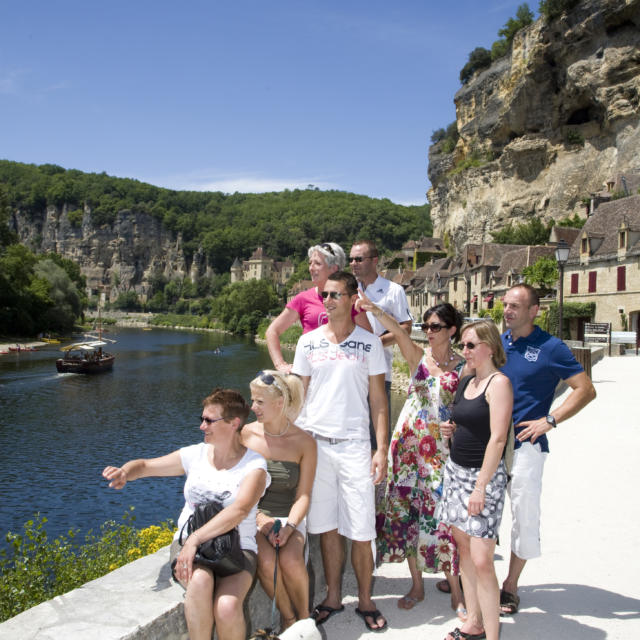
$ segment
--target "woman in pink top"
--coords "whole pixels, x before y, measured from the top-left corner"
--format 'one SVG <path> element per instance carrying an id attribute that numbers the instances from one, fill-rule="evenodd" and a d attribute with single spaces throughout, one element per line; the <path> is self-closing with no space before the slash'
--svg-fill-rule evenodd
<path id="1" fill-rule="evenodd" d="M 298 294 L 288 302 L 285 308 L 271 323 L 266 332 L 266 340 L 270 356 L 276 369 L 284 373 L 290 373 L 292 365 L 286 362 L 282 354 L 279 336 L 298 320 L 300 320 L 304 334 L 328 322 L 321 294 L 328 278 L 331 273 L 343 269 L 346 263 L 346 258 L 343 249 L 336 243 L 324 243 L 310 247 L 308 251 L 309 261 L 309 270 L 313 287 Z M 353 310 L 354 321 L 367 330 L 372 331 L 366 315 Z"/>

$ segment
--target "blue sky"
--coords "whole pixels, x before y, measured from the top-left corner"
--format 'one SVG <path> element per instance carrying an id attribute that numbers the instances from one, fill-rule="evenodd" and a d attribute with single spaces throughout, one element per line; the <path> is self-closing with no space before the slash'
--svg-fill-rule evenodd
<path id="1" fill-rule="evenodd" d="M 459 72 L 475 46 L 489 47 L 508 18 L 514 17 L 519 3 L 500 0 L 325 1 L 257 0 L 168 2 L 164 0 L 42 1 L 5 2 L 0 17 L 0 158 L 29 163 L 55 163 L 64 167 L 133 178 L 175 189 L 238 191 L 268 191 L 312 185 L 389 198 L 394 202 L 422 204 L 426 201 L 428 145 L 432 131 L 455 120 L 454 94 L 459 87 Z"/>

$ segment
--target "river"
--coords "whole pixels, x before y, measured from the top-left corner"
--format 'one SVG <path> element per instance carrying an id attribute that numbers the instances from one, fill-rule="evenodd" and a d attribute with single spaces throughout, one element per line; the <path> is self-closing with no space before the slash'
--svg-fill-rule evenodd
<path id="1" fill-rule="evenodd" d="M 113 371 L 95 376 L 56 373 L 55 362 L 60 353 L 58 344 L 36 351 L 0 356 L 0 547 L 7 531 L 20 532 L 23 524 L 37 512 L 47 518 L 46 530 L 50 538 L 78 528 L 81 536 L 90 529 L 96 530 L 107 520 L 120 521 L 131 505 L 134 509 L 136 526 L 143 527 L 171 518 L 176 520 L 183 503 L 182 492 L 183 478 L 143 479 L 129 484 L 122 492 L 109 489 L 100 474 L 106 464 L 120 465 L 130 458 L 159 456 L 202 439 L 199 430 L 202 400 L 216 385 L 237 388 L 249 397 L 248 383 L 259 370 L 272 366 L 265 346 L 225 334 L 155 329 L 150 331 L 116 328 L 108 336 L 118 341 L 111 349 L 117 356 Z M 392 396 L 392 414 L 397 415 L 402 405 L 402 396 Z"/>

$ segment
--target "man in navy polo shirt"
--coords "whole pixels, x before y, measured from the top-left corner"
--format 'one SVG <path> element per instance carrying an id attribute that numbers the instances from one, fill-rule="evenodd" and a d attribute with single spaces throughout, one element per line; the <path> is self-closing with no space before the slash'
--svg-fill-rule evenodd
<path id="1" fill-rule="evenodd" d="M 501 591 L 501 609 L 503 613 L 512 614 L 517 612 L 519 604 L 517 592 L 519 578 L 527 560 L 540 556 L 540 499 L 543 468 L 549 449 L 546 433 L 577 413 L 596 396 L 591 380 L 563 342 L 533 324 L 539 309 L 539 298 L 534 288 L 525 284 L 519 284 L 508 290 L 504 298 L 504 318 L 507 330 L 501 338 L 508 359 L 502 370 L 512 383 L 514 396 L 513 421 L 515 432 L 515 448 L 509 488 L 512 512 L 511 553 L 509 571 Z M 563 403 L 550 413 L 556 387 L 562 379 L 572 390 Z"/>

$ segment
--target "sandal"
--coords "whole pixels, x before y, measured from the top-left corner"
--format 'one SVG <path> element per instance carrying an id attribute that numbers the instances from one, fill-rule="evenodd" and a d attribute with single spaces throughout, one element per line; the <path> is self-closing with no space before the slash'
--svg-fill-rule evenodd
<path id="1" fill-rule="evenodd" d="M 513 594 L 502 589 L 500 592 L 500 605 L 501 613 L 507 615 L 512 615 L 518 612 L 520 602 L 520 598 L 517 594 Z"/>
<path id="2" fill-rule="evenodd" d="M 417 598 L 412 596 L 408 595 L 403 596 L 399 599 L 397 604 L 398 608 L 405 610 L 409 610 L 413 609 L 415 605 L 423 601 L 425 597 Z"/>
<path id="3" fill-rule="evenodd" d="M 344 611 L 344 605 L 339 606 L 341 607 L 336 608 L 325 605 L 317 605 L 314 609 L 310 617 L 315 620 L 317 627 L 323 624 L 330 618 L 334 615 L 343 611 Z M 321 616 L 322 613 L 326 613 L 328 615 Z"/>
<path id="4" fill-rule="evenodd" d="M 387 626 L 387 621 L 384 617 L 379 610 L 363 611 L 356 607 L 355 611 L 357 615 L 363 619 L 366 627 L 369 631 L 378 632 L 384 630 Z M 380 618 L 385 622 L 380 626 L 372 626 L 375 624 L 377 625 Z M 371 618 L 371 622 L 368 621 L 367 618 Z"/>
<path id="5" fill-rule="evenodd" d="M 486 638 L 486 635 L 484 631 L 477 634 L 473 634 L 461 631 L 457 626 L 453 631 L 448 633 L 446 640 L 450 637 L 454 640 L 458 640 L 462 639 L 467 640 L 482 640 Z"/>

